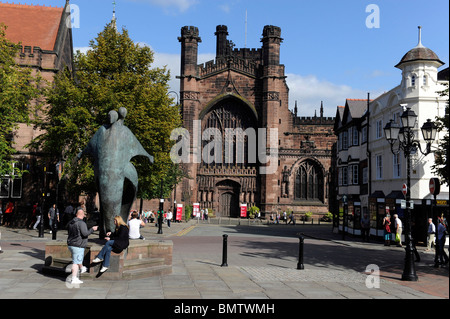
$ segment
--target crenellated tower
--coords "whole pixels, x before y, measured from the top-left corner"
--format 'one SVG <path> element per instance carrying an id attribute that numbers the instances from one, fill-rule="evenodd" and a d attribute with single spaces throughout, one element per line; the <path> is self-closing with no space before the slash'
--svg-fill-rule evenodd
<path id="1" fill-rule="evenodd" d="M 258 206 L 264 214 L 289 207 L 293 210 L 299 211 L 294 190 L 297 171 L 304 161 L 297 156 L 301 154 L 301 139 L 304 135 L 294 124 L 289 107 L 289 89 L 286 83 L 285 68 L 280 62 L 281 30 L 278 26 L 267 25 L 263 29 L 260 48 L 234 48 L 233 42 L 228 39 L 228 27 L 223 25 L 218 25 L 215 30 L 216 42 L 216 59 L 198 65 L 198 45 L 201 41 L 198 28 L 191 26 L 182 27 L 179 39 L 181 47 L 180 94 L 184 127 L 189 131 L 191 151 L 190 162 L 184 165 L 185 171 L 191 177 L 178 186 L 177 194 L 184 194 L 176 199 L 192 203 L 199 203 L 201 209 L 209 209 L 217 216 L 239 217 L 239 203 L 246 203 L 247 207 Z M 308 165 L 314 165 L 321 177 L 325 176 L 326 165 L 319 164 L 320 160 L 314 161 L 309 160 Z M 319 206 L 325 211 L 325 200 L 322 196 L 319 200 Z M 209 132 L 215 132 L 219 136 L 209 137 Z M 259 153 L 265 153 L 267 158 L 261 159 Z M 248 133 L 237 135 L 238 129 Z M 255 132 L 256 136 L 246 135 L 250 132 Z M 317 187 L 327 184 L 322 181 Z M 320 190 L 319 194 L 324 194 L 325 190 Z M 264 135 L 259 129 L 265 129 Z M 218 157 L 216 151 L 221 153 Z"/>

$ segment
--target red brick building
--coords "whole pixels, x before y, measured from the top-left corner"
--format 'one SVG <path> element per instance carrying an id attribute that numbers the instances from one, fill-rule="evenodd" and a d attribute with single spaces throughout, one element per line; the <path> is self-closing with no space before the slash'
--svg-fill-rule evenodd
<path id="1" fill-rule="evenodd" d="M 328 212 L 330 182 L 329 171 L 332 157 L 331 152 L 336 139 L 333 133 L 334 118 L 323 117 L 323 105 L 319 116 L 307 117 L 297 117 L 297 105 L 292 113 L 289 109 L 289 89 L 286 83 L 285 66 L 280 64 L 281 28 L 274 26 L 265 26 L 262 35 L 262 47 L 257 49 L 234 49 L 232 42 L 227 39 L 227 27 L 221 25 L 216 28 L 216 59 L 199 65 L 197 60 L 198 46 L 201 41 L 198 28 L 185 26 L 181 30 L 181 61 L 180 86 L 181 104 L 184 126 L 190 132 L 190 158 L 183 164 L 190 177 L 177 186 L 177 201 L 199 203 L 201 208 L 207 208 L 217 216 L 238 217 L 239 204 L 246 203 L 248 207 L 256 205 L 266 214 L 279 211 L 309 212 L 320 214 Z M 270 155 L 270 162 L 265 158 L 261 154 Z M 239 129 L 250 134 L 239 134 Z"/>
<path id="2" fill-rule="evenodd" d="M 31 68 L 34 75 L 40 73 L 41 77 L 49 83 L 53 82 L 54 76 L 57 72 L 65 67 L 73 68 L 73 50 L 69 3 L 67 0 L 64 7 L 51 7 L 35 5 L 28 5 L 5 3 L 0 3 L 0 22 L 7 26 L 6 35 L 7 39 L 14 43 L 21 43 L 22 48 L 16 59 L 17 64 Z M 56 201 L 55 186 L 56 172 L 48 171 L 55 168 L 49 164 L 38 160 L 45 159 L 45 155 L 36 150 L 26 148 L 27 144 L 41 133 L 30 125 L 19 123 L 19 128 L 15 133 L 13 138 L 17 151 L 16 158 L 21 166 L 29 172 L 23 175 L 22 179 L 11 177 L 3 177 L 0 195 L 0 200 L 5 201 L 11 200 L 16 203 L 16 213 L 26 214 L 31 204 L 41 197 L 43 192 L 50 195 L 47 202 Z M 44 168 L 47 164 L 47 172 L 54 174 L 44 174 Z M 22 220 L 18 215 L 16 220 Z"/>

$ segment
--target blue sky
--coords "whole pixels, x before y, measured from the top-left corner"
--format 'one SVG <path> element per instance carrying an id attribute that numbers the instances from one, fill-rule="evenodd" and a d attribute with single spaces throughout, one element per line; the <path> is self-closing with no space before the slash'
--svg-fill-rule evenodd
<path id="1" fill-rule="evenodd" d="M 340 1 L 324 0 L 305 1 L 301 0 L 230 0 L 226 1 L 206 0 L 116 0 L 116 14 L 118 27 L 126 27 L 133 41 L 148 44 L 155 53 L 155 66 L 166 65 L 171 69 L 171 89 L 178 91 L 180 86 L 174 76 L 179 75 L 180 53 L 180 44 L 177 39 L 183 26 L 190 25 L 198 27 L 202 41 L 199 46 L 199 63 L 213 59 L 215 54 L 215 29 L 217 25 L 228 25 L 229 38 L 237 47 L 260 48 L 262 30 L 265 25 L 275 25 L 280 27 L 284 41 L 281 46 L 281 62 L 285 67 L 290 94 L 290 108 L 298 101 L 300 115 L 313 116 L 323 100 L 326 116 L 335 116 L 337 105 L 344 105 L 346 98 L 366 98 L 369 91 L 372 99 L 400 84 L 402 72 L 394 67 L 406 52 L 413 48 L 418 43 L 418 25 L 422 26 L 422 44 L 433 50 L 445 64 L 443 68 L 448 67 L 449 59 L 449 0 L 344 0 Z M 112 18 L 113 0 L 70 0 L 76 6 L 80 24 L 73 29 L 74 48 L 84 50 Z M 66 0 L 2 0 L 1 2 L 63 6 Z M 247 24 L 247 42 L 245 37 Z"/>

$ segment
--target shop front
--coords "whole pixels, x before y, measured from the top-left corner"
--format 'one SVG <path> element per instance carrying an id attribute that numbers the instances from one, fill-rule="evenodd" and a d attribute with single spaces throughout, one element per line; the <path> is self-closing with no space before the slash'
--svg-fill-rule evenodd
<path id="1" fill-rule="evenodd" d="M 359 236 L 360 234 L 361 236 L 361 202 L 358 195 L 350 195 L 348 200 L 347 219 L 347 233 Z"/>
<path id="2" fill-rule="evenodd" d="M 383 220 L 386 215 L 386 201 L 384 193 L 381 191 L 376 191 L 369 196 L 369 204 L 370 226 L 370 236 L 381 237 L 384 235 Z"/>

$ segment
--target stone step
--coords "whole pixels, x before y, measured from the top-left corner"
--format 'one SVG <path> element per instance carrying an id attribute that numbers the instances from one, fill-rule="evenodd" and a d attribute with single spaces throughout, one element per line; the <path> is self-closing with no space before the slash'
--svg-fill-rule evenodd
<path id="1" fill-rule="evenodd" d="M 53 258 L 52 265 L 53 267 L 57 267 L 64 268 L 73 263 L 71 258 Z"/>
<path id="2" fill-rule="evenodd" d="M 159 266 L 154 266 L 146 268 L 135 269 L 129 270 L 124 270 L 122 274 L 122 279 L 129 280 L 139 279 L 156 276 L 168 275 L 172 273 L 172 266 L 170 265 L 161 265 Z"/>
<path id="3" fill-rule="evenodd" d="M 160 266 L 164 265 L 164 258 L 144 258 L 140 259 L 126 260 L 124 262 L 124 271 L 127 270 L 131 270 L 144 268 L 148 268 L 156 266 Z"/>

